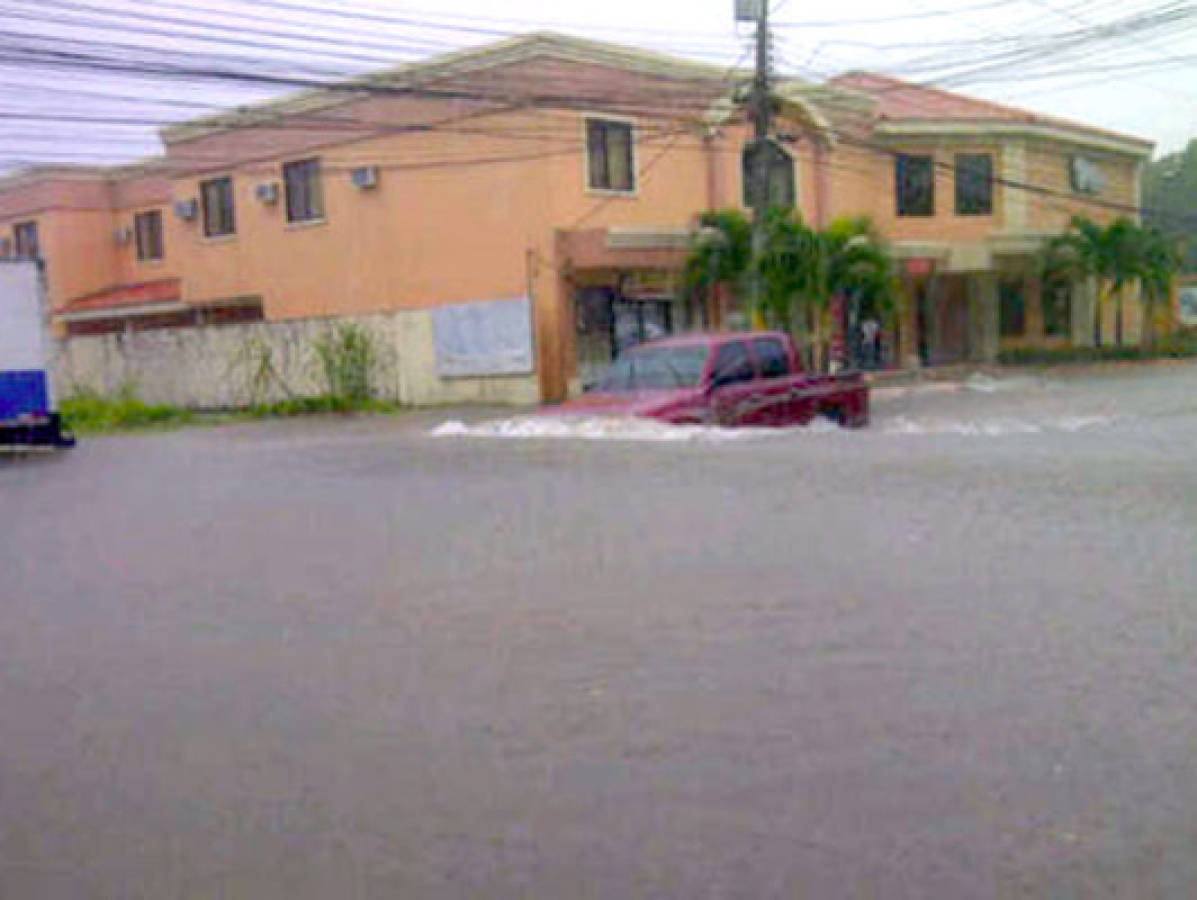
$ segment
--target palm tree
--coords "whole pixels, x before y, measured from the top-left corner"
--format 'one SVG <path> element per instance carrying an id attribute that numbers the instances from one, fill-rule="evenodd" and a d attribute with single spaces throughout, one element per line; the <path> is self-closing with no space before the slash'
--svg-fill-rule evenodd
<path id="1" fill-rule="evenodd" d="M 727 286 L 737 293 L 742 293 L 749 273 L 751 260 L 752 226 L 745 214 L 735 208 L 705 212 L 701 214 L 684 268 L 685 295 L 691 302 L 700 297 L 712 298 L 719 285 Z M 694 322 L 693 310 L 689 309 L 689 319 Z"/>
<path id="2" fill-rule="evenodd" d="M 1120 216 L 1104 228 L 1086 217 L 1074 216 L 1068 232 L 1053 239 L 1048 245 L 1043 267 L 1045 278 L 1068 278 L 1074 281 L 1093 276 L 1099 281 L 1094 320 L 1094 345 L 1101 346 L 1101 311 L 1106 301 L 1113 295 L 1116 299 L 1115 341 L 1118 346 L 1122 346 L 1123 328 L 1123 288 L 1140 275 L 1143 248 L 1142 229 L 1130 219 Z"/>
<path id="3" fill-rule="evenodd" d="M 1170 297 L 1173 279 L 1182 264 L 1182 256 L 1175 240 L 1166 236 L 1157 227 L 1151 226 L 1141 230 L 1141 241 L 1139 275 L 1145 295 L 1144 324 L 1141 335 L 1141 346 L 1148 351 L 1154 349 L 1155 339 L 1155 305 L 1158 299 Z"/>
<path id="4" fill-rule="evenodd" d="M 790 332 L 806 333 L 809 329 L 811 308 L 820 303 L 820 283 L 821 249 L 819 235 L 804 224 L 800 217 L 780 208 L 768 211 L 765 222 L 762 251 L 756 267 L 761 283 L 759 311 L 769 324 Z"/>
<path id="5" fill-rule="evenodd" d="M 863 217 L 835 219 L 825 230 L 815 230 L 805 225 L 800 218 L 779 210 L 771 213 L 766 225 L 766 241 L 760 264 L 763 311 L 773 324 L 801 334 L 800 343 L 812 336 L 821 341 L 822 327 L 836 297 L 884 313 L 891 309 L 896 292 L 896 284 L 891 261 L 871 221 Z"/>
<path id="6" fill-rule="evenodd" d="M 871 221 L 864 217 L 836 219 L 825 231 L 813 230 L 796 214 L 778 207 L 766 213 L 762 251 L 754 272 L 752 260 L 752 227 L 745 215 L 737 210 L 720 210 L 700 215 L 698 232 L 685 265 L 687 293 L 692 296 L 722 283 L 742 294 L 749 276 L 759 276 L 761 285 L 758 313 L 768 324 L 796 335 L 799 345 L 807 344 L 837 294 L 880 312 L 888 311 L 896 294 L 895 280 L 891 261 Z"/>

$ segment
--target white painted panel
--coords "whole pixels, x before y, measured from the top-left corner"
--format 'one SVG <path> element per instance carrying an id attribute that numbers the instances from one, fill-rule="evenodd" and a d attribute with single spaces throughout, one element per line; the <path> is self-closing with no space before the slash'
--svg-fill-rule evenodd
<path id="1" fill-rule="evenodd" d="M 530 373 L 534 370 L 531 307 L 527 296 L 515 299 L 454 304 L 433 308 L 432 314 L 437 374 L 443 377 L 480 376 Z"/>
<path id="2" fill-rule="evenodd" d="M 40 275 L 36 262 L 4 260 L 0 262 L 0 371 L 44 370 L 46 366 L 44 313 L 42 308 Z"/>

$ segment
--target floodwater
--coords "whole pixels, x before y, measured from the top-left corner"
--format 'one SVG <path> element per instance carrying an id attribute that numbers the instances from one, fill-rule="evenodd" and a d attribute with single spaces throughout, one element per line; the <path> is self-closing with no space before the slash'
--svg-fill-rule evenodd
<path id="1" fill-rule="evenodd" d="M 293 421 L 88 440 L 59 456 L 0 460 L 0 898 L 339 898 L 1190 897 L 1197 873 L 1197 366 L 1179 364 L 1042 378 L 973 379 L 957 391 L 934 386 L 878 392 L 873 427 L 856 433 L 817 429 L 724 441 L 520 436 L 504 412 Z"/>

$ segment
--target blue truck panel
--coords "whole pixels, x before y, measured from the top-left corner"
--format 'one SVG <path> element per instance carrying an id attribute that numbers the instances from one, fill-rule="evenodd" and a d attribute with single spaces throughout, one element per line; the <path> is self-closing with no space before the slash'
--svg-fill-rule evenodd
<path id="1" fill-rule="evenodd" d="M 48 394 L 46 374 L 44 370 L 24 370 L 20 371 L 0 371 L 0 421 L 14 419 L 23 415 L 45 416 L 48 411 Z"/>

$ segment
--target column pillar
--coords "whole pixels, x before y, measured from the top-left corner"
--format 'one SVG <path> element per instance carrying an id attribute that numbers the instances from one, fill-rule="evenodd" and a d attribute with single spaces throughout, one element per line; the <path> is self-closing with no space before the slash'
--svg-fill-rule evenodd
<path id="1" fill-rule="evenodd" d="M 982 362 L 992 362 L 997 359 L 999 339 L 998 278 L 995 271 L 983 271 L 975 275 L 970 281 L 970 317 L 973 321 L 974 348 L 974 358 Z"/>
<path id="2" fill-rule="evenodd" d="M 1072 283 L 1072 343 L 1076 346 L 1094 347 L 1094 333 L 1097 293 L 1095 280 L 1091 277 Z"/>

